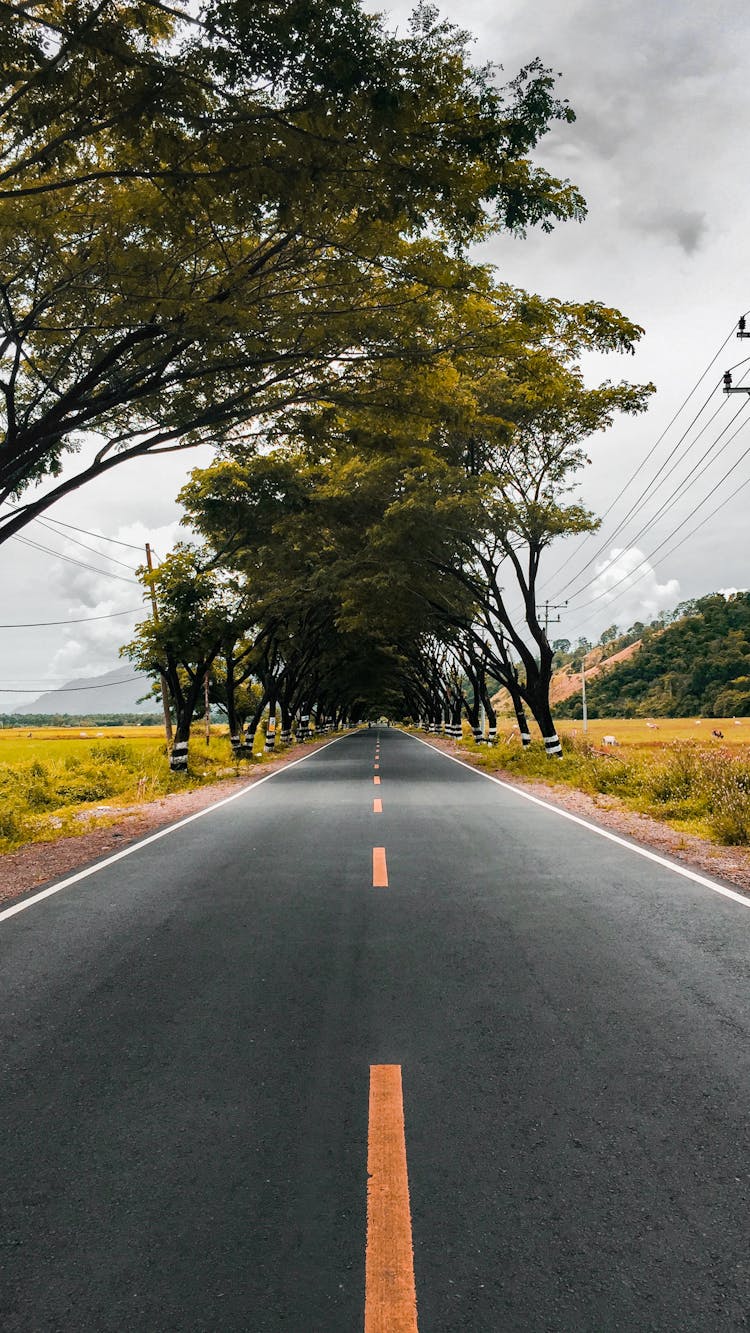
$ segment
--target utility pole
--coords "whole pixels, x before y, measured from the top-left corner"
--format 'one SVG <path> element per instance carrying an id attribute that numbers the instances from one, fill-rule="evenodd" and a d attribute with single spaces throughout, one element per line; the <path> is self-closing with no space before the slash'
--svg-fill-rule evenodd
<path id="1" fill-rule="evenodd" d="M 160 672 L 160 681 L 166 740 L 169 746 L 172 742 L 172 727 L 167 687 L 164 678 Z M 158 626 L 158 611 L 154 585 L 150 582 L 150 591 L 154 624 Z M 145 547 L 147 565 L 149 572 L 153 572 L 152 556 L 150 544 L 146 542 Z"/>
<path id="2" fill-rule="evenodd" d="M 206 746 L 209 747 L 210 743 L 210 714 L 209 691 L 209 671 L 207 670 L 204 676 L 204 698 L 205 720 L 205 734 Z"/>
<path id="3" fill-rule="evenodd" d="M 545 637 L 548 637 L 548 629 L 550 623 L 559 623 L 561 619 L 560 615 L 553 616 L 549 613 L 557 611 L 558 613 L 567 606 L 567 600 L 562 604 L 551 604 L 545 600 L 543 612 L 541 607 L 537 606 L 536 611 L 538 618 L 544 622 L 544 627 Z"/>
<path id="4" fill-rule="evenodd" d="M 587 706 L 586 690 L 585 661 L 586 654 L 584 650 L 582 657 L 581 671 L 582 691 L 582 711 L 583 733 L 586 734 L 588 729 Z"/>

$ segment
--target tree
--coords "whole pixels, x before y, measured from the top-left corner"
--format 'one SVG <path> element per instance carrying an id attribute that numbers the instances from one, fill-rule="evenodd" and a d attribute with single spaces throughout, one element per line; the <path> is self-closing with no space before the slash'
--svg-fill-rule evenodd
<path id="1" fill-rule="evenodd" d="M 482 308 L 485 325 L 494 321 L 499 357 L 493 362 L 486 356 L 486 332 L 480 352 L 457 354 L 452 413 L 439 419 L 422 450 L 403 451 L 403 474 L 383 526 L 388 560 L 402 551 L 414 582 L 414 566 L 421 557 L 432 574 L 432 591 L 422 593 L 449 623 L 468 625 L 478 645 L 490 639 L 494 647 L 487 665 L 511 694 L 522 736 L 529 736 L 523 706 L 532 712 L 551 754 L 561 752 L 548 700 L 554 653 L 538 614 L 538 583 L 542 556 L 555 538 L 595 529 L 598 521 L 571 493 L 586 459 L 583 445 L 590 436 L 611 426 L 616 412 L 642 412 L 654 387 L 606 383 L 587 388 L 578 362 L 583 349 L 630 351 L 642 331 L 618 312 L 594 303 L 583 305 L 548 302 L 506 289 L 492 309 L 488 301 Z M 455 611 L 452 585 L 461 585 L 472 609 Z"/>
<path id="2" fill-rule="evenodd" d="M 139 670 L 165 679 L 175 712 L 176 726 L 169 766 L 175 771 L 187 771 L 191 724 L 204 688 L 205 679 L 228 637 L 238 639 L 252 617 L 252 612 L 237 583 L 218 570 L 208 552 L 180 543 L 155 571 L 139 570 L 144 585 L 154 584 L 159 604 L 159 620 L 148 619 L 137 625 L 134 639 L 121 650 Z"/>
<path id="3" fill-rule="evenodd" d="M 428 355 L 432 307 L 470 289 L 479 272 L 459 257 L 466 246 L 499 226 L 515 231 L 584 213 L 579 193 L 534 165 L 529 155 L 552 121 L 573 116 L 554 96 L 550 72 L 533 62 L 505 89 L 466 59 L 466 36 L 422 4 L 407 35 L 394 36 L 356 0 L 310 0 L 305 6 L 209 0 L 198 10 L 137 0 L 117 6 L 107 0 L 61 0 L 60 5 L 8 7 L 0 18 L 3 155 L 0 159 L 0 374 L 6 431 L 0 447 L 0 501 L 21 501 L 0 519 L 0 540 L 7 539 L 61 496 L 132 458 L 235 439 L 288 404 L 349 399 L 367 366 Z"/>

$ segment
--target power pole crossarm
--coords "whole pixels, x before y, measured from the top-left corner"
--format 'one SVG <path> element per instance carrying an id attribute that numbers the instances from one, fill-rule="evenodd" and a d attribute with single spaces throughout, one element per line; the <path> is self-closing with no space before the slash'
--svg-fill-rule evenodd
<path id="1" fill-rule="evenodd" d="M 732 380 L 732 374 L 731 370 L 727 370 L 723 376 L 723 390 L 725 394 L 736 393 L 745 393 L 750 394 L 750 386 L 734 386 Z M 738 327 L 736 336 L 741 339 L 750 338 L 750 331 L 746 327 L 746 318 L 743 314 L 738 321 Z"/>
<path id="2" fill-rule="evenodd" d="M 724 394 L 743 393 L 750 394 L 750 386 L 734 386 L 732 380 L 732 372 L 728 370 L 724 373 L 723 380 L 723 390 Z"/>
<path id="3" fill-rule="evenodd" d="M 548 636 L 549 623 L 559 623 L 561 619 L 560 615 L 551 615 L 551 612 L 559 612 L 567 606 L 567 601 L 561 604 L 551 604 L 546 601 L 543 608 L 537 606 L 537 615 L 539 619 L 544 625 L 545 638 Z"/>

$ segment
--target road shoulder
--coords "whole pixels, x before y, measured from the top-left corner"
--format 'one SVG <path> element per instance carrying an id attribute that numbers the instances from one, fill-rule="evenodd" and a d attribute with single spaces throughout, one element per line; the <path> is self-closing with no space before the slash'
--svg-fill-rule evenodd
<path id="1" fill-rule="evenodd" d="M 523 779 L 498 767 L 490 769 L 473 763 L 471 755 L 454 742 L 444 738 L 428 736 L 427 743 L 516 788 L 629 839 L 700 872 L 719 879 L 750 895 L 750 848 L 721 846 L 692 834 L 672 829 L 668 824 L 632 810 L 614 796 L 599 794 L 593 796 L 571 787 L 535 780 Z"/>

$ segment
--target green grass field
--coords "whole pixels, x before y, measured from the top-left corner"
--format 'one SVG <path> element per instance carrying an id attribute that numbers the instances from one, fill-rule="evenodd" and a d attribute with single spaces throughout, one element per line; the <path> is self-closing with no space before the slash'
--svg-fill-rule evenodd
<path id="1" fill-rule="evenodd" d="M 190 745 L 190 771 L 187 775 L 170 772 L 163 730 L 157 726 L 125 726 L 106 728 L 75 729 L 55 728 L 7 728 L 0 730 L 0 853 L 32 841 L 50 841 L 114 822 L 119 808 L 155 799 L 176 791 L 182 791 L 248 770 L 255 762 L 264 762 L 262 732 L 256 733 L 256 760 L 238 762 L 231 753 L 227 726 L 213 726 L 208 747 L 202 727 L 196 726 Z"/>

